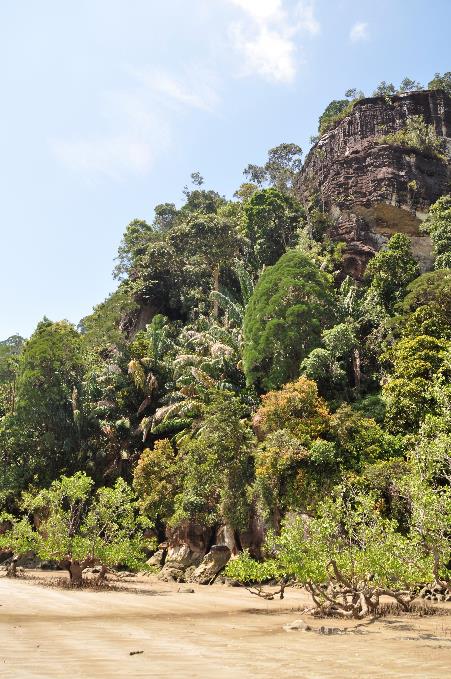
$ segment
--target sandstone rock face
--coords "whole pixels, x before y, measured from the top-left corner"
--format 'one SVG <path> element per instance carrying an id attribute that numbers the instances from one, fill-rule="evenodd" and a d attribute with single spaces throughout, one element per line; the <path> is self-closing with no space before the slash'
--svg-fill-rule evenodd
<path id="1" fill-rule="evenodd" d="M 382 97 L 366 98 L 355 104 L 352 112 L 331 130 L 322 136 L 308 154 L 297 183 L 297 192 L 302 202 L 307 205 L 315 198 L 331 215 L 333 222 L 329 235 L 335 240 L 346 242 L 345 272 L 360 278 L 369 259 L 394 232 L 402 232 L 411 236 L 414 253 L 424 270 L 429 267 L 431 256 L 431 245 L 428 237 L 419 233 L 419 226 L 431 204 L 450 191 L 451 179 L 450 165 L 436 156 L 427 155 L 418 151 L 381 143 L 380 136 L 402 130 L 410 116 L 421 115 L 427 124 L 433 125 L 437 134 L 445 139 L 451 151 L 451 99 L 445 92 L 439 90 L 408 93 L 386 99 Z"/>
<path id="2" fill-rule="evenodd" d="M 203 559 L 201 563 L 191 576 L 190 581 L 206 585 L 211 583 L 228 562 L 231 556 L 231 550 L 225 545 L 214 545 L 209 552 Z"/>
<path id="3" fill-rule="evenodd" d="M 191 522 L 187 522 L 168 532 L 168 548 L 164 566 L 158 577 L 163 580 L 171 580 L 184 581 L 187 569 L 198 566 L 201 562 L 206 553 L 212 538 L 212 529 Z"/>
<path id="4" fill-rule="evenodd" d="M 160 548 L 146 561 L 147 565 L 154 567 L 162 567 L 165 562 L 167 554 L 167 548 Z"/>

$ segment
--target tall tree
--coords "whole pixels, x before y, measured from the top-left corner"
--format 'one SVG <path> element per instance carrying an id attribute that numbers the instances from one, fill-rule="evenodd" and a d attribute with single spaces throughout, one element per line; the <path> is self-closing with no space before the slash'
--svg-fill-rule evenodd
<path id="1" fill-rule="evenodd" d="M 243 363 L 247 381 L 260 389 L 273 389 L 298 376 L 301 362 L 305 356 L 321 342 L 321 334 L 324 327 L 333 323 L 334 311 L 332 288 L 330 277 L 319 269 L 308 257 L 297 251 L 291 250 L 284 254 L 274 266 L 266 268 L 257 284 L 247 307 L 244 322 L 244 344 Z"/>
<path id="2" fill-rule="evenodd" d="M 37 328 L 24 347 L 20 359 L 17 384 L 17 422 L 27 431 L 31 431 L 34 439 L 34 449 L 27 451 L 27 463 L 41 478 L 53 480 L 61 472 L 72 467 L 75 454 L 79 448 L 79 395 L 83 371 L 81 352 L 81 338 L 72 325 L 65 321 L 53 323 L 47 319 L 38 324 Z"/>
<path id="3" fill-rule="evenodd" d="M 274 264 L 286 250 L 295 246 L 299 229 L 303 223 L 304 211 L 302 207 L 296 200 L 274 188 L 255 191 L 245 207 L 245 233 L 250 242 L 257 268 Z"/>

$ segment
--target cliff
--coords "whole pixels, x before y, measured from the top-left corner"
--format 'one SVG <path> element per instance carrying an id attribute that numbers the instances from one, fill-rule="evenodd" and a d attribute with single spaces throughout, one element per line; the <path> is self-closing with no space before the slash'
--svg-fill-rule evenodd
<path id="1" fill-rule="evenodd" d="M 381 143 L 381 136 L 401 130 L 410 117 L 421 115 L 427 124 L 433 125 L 438 136 L 445 138 L 451 151 L 451 98 L 445 92 L 436 90 L 414 92 L 388 98 L 382 97 L 365 98 L 355 104 L 351 113 L 320 138 L 307 156 L 297 182 L 297 191 L 302 202 L 308 205 L 315 198 L 333 219 L 329 234 L 332 239 L 346 242 L 344 271 L 359 279 L 369 259 L 394 232 L 403 232 L 411 236 L 413 251 L 424 270 L 430 265 L 431 249 L 430 239 L 419 232 L 419 226 L 431 204 L 450 191 L 451 175 L 449 163 L 438 157 L 400 146 Z"/>

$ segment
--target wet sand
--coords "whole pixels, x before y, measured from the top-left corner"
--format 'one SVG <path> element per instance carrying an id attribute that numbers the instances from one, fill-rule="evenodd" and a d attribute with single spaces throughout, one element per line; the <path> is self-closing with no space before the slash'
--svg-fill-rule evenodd
<path id="1" fill-rule="evenodd" d="M 0 677 L 28 679 L 101 679 L 135 677 L 236 679 L 256 677 L 313 679 L 334 678 L 403 678 L 442 679 L 451 673 L 451 616 L 415 617 L 388 617 L 372 622 L 359 623 L 336 620 L 319 620 L 298 612 L 309 603 L 307 595 L 299 590 L 288 589 L 284 601 L 265 602 L 242 589 L 222 586 L 181 586 L 195 589 L 194 594 L 178 592 L 179 585 L 162 583 L 154 578 L 135 579 L 123 585 L 124 591 L 73 591 L 43 586 L 28 578 L 13 580 L 0 577 Z M 283 625 L 301 617 L 316 630 L 322 625 L 346 628 L 346 634 L 327 636 L 312 632 L 285 632 Z"/>

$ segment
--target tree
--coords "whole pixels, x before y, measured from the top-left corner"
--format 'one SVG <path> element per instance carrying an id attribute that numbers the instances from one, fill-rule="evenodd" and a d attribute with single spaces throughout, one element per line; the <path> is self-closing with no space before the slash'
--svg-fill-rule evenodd
<path id="1" fill-rule="evenodd" d="M 155 215 L 153 223 L 153 227 L 161 232 L 165 232 L 176 224 L 178 215 L 178 211 L 174 203 L 163 203 L 155 206 L 154 211 Z"/>
<path id="2" fill-rule="evenodd" d="M 286 430 L 304 445 L 315 439 L 327 430 L 330 416 L 326 402 L 318 394 L 317 385 L 312 381 L 301 376 L 298 380 L 285 384 L 280 390 L 270 391 L 261 397 L 261 404 L 254 417 L 254 427 L 258 432 L 259 438 L 263 438 L 280 430 Z"/>
<path id="3" fill-rule="evenodd" d="M 445 91 L 449 95 L 451 95 L 451 71 L 442 74 L 438 73 L 435 74 L 433 79 L 428 83 L 428 88 L 432 90 L 439 89 Z"/>
<path id="4" fill-rule="evenodd" d="M 419 268 L 411 252 L 411 242 L 408 236 L 397 232 L 389 240 L 385 248 L 379 251 L 368 264 L 365 274 L 365 278 L 370 284 L 370 290 L 388 312 L 392 312 L 396 303 L 402 300 L 406 293 L 407 287 L 419 274 Z"/>
<path id="5" fill-rule="evenodd" d="M 295 246 L 297 238 L 297 233 L 304 220 L 304 211 L 302 207 L 296 200 L 274 188 L 254 192 L 244 209 L 246 218 L 245 225 L 245 235 L 249 239 L 258 270 L 268 265 L 273 265 L 283 255 L 286 250 Z"/>
<path id="6" fill-rule="evenodd" d="M 65 321 L 53 323 L 45 319 L 38 324 L 37 328 L 25 345 L 20 357 L 17 381 L 17 407 L 16 416 L 18 425 L 28 432 L 32 432 L 34 443 L 30 450 L 24 451 L 27 456 L 25 464 L 29 474 L 37 474 L 41 482 L 53 480 L 63 471 L 73 469 L 74 457 L 80 446 L 79 430 L 81 414 L 79 402 L 83 372 L 83 364 L 81 352 L 81 338 L 72 325 Z"/>
<path id="7" fill-rule="evenodd" d="M 237 252 L 240 244 L 240 239 L 233 223 L 228 220 L 213 214 L 198 214 L 192 216 L 173 230 L 171 234 L 171 240 L 178 251 L 182 251 L 186 260 L 190 261 L 190 266 L 195 265 L 197 261 L 201 266 L 205 266 L 210 272 L 212 282 L 211 289 L 217 292 L 219 289 L 221 268 L 232 260 Z M 213 316 L 218 317 L 218 305 L 215 299 L 213 305 Z"/>
<path id="8" fill-rule="evenodd" d="M 27 513 L 39 517 L 39 525 L 33 531 L 27 517 L 14 521 L 11 529 L 0 536 L 0 545 L 13 548 L 18 555 L 33 549 L 41 559 L 55 560 L 69 571 L 71 585 L 81 586 L 83 570 L 90 565 L 101 564 L 103 576 L 109 566 L 124 564 L 132 568 L 143 567 L 145 560 L 143 531 L 144 525 L 137 520 L 136 503 L 131 488 L 120 478 L 113 488 L 100 488 L 93 494 L 93 480 L 80 471 L 73 476 L 61 478 L 53 482 L 49 488 L 24 494 L 23 508 Z"/>
<path id="9" fill-rule="evenodd" d="M 141 259 L 146 252 L 148 246 L 157 236 L 153 227 L 143 220 L 135 219 L 127 226 L 118 250 L 117 261 L 118 262 L 114 270 L 114 274 L 115 278 L 122 279 L 128 276 L 139 267 Z"/>
<path id="10" fill-rule="evenodd" d="M 212 390 L 210 394 L 210 402 L 202 409 L 198 431 L 185 438 L 180 445 L 179 453 L 180 459 L 179 473 L 181 480 L 181 490 L 175 499 L 175 513 L 170 523 L 176 524 L 189 519 L 208 526 L 215 526 L 222 520 L 235 529 L 243 529 L 248 526 L 250 507 L 247 491 L 252 481 L 253 469 L 251 454 L 254 440 L 249 424 L 243 418 L 243 404 L 231 393 Z"/>
<path id="11" fill-rule="evenodd" d="M 325 326 L 332 323 L 334 314 L 332 288 L 329 276 L 318 269 L 312 261 L 302 253 L 292 250 L 283 255 L 275 265 L 267 268 L 262 274 L 246 309 L 243 332 L 244 336 L 243 364 L 248 384 L 254 385 L 259 389 L 275 389 L 299 374 L 300 363 L 307 354 L 320 343 L 321 333 Z"/>
<path id="12" fill-rule="evenodd" d="M 443 196 L 430 207 L 428 216 L 422 225 L 421 229 L 430 235 L 433 244 L 435 257 L 434 269 L 451 269 L 451 195 Z"/>
<path id="13" fill-rule="evenodd" d="M 334 100 L 330 102 L 321 116 L 320 115 L 318 126 L 318 132 L 320 136 L 333 127 L 335 123 L 351 111 L 350 102 L 347 98 L 340 100 Z"/>
<path id="14" fill-rule="evenodd" d="M 351 408 L 350 404 L 342 404 L 330 418 L 328 437 L 334 441 L 336 450 L 336 459 L 342 469 L 350 469 L 359 472 L 367 465 L 394 458 L 402 458 L 404 451 L 402 437 L 392 435 L 383 429 L 373 418 L 364 416 Z"/>
<path id="15" fill-rule="evenodd" d="M 433 559 L 423 547 L 420 537 L 413 529 L 406 536 L 398 532 L 396 521 L 380 516 L 374 496 L 338 487 L 335 497 L 326 499 L 318 508 L 315 518 L 296 517 L 286 521 L 279 536 L 270 535 L 266 545 L 267 561 L 260 563 L 250 560 L 247 554 L 229 563 L 225 571 L 228 576 L 243 582 L 293 578 L 306 587 L 318 611 L 324 614 L 359 619 L 376 612 L 382 595 L 395 600 L 404 610 L 408 610 L 410 602 L 415 598 L 415 593 L 405 591 L 431 579 L 433 571 Z M 444 525 L 447 517 L 436 517 Z"/>
<path id="16" fill-rule="evenodd" d="M 434 306 L 440 309 L 444 319 L 451 317 L 451 269 L 444 269 L 424 273 L 412 281 L 407 287 L 407 293 L 399 307 L 406 315 L 410 312 L 414 312 L 424 306 Z"/>
<path id="17" fill-rule="evenodd" d="M 244 171 L 244 175 L 252 182 L 260 186 L 266 183 L 283 193 L 288 193 L 293 189 L 294 183 L 302 166 L 302 150 L 298 145 L 290 143 L 283 143 L 278 146 L 273 148 L 268 151 L 268 161 L 262 166 L 249 164 Z"/>
<path id="18" fill-rule="evenodd" d="M 304 443 L 293 435 L 286 429 L 279 429 L 267 435 L 264 441 L 255 450 L 255 493 L 259 502 L 260 509 L 265 517 L 275 529 L 280 529 L 281 518 L 288 510 L 299 510 L 303 499 L 302 494 L 302 480 L 301 468 L 307 464 L 309 452 Z"/>
<path id="19" fill-rule="evenodd" d="M 411 461 L 411 474 L 403 479 L 403 488 L 410 502 L 411 512 L 410 522 L 412 529 L 417 535 L 422 544 L 423 550 L 433 558 L 433 573 L 435 582 L 448 588 L 451 583 L 451 572 L 445 567 L 449 564 L 450 546 L 450 540 L 449 527 L 451 523 L 451 487 L 448 480 L 448 485 L 441 485 L 442 478 L 438 483 L 434 475 L 437 471 L 451 468 L 449 447 L 444 457 L 440 451 L 437 457 L 437 449 L 424 451 L 425 439 L 421 436 L 419 446 L 414 450 Z M 437 470 L 436 463 L 440 465 Z"/>
<path id="20" fill-rule="evenodd" d="M 413 80 L 406 76 L 402 81 L 399 88 L 399 93 L 406 93 L 423 89 L 422 85 L 417 81 Z"/>
<path id="21" fill-rule="evenodd" d="M 335 396 L 348 390 L 351 377 L 354 354 L 358 341 L 356 334 L 356 328 L 352 322 L 338 324 L 322 333 L 323 346 L 313 350 L 301 363 L 301 371 L 308 377 L 316 382 L 325 396 L 330 397 Z M 358 386 L 358 379 L 354 376 L 354 386 Z"/>
<path id="22" fill-rule="evenodd" d="M 162 439 L 155 442 L 153 450 L 146 448 L 142 453 L 135 468 L 133 478 L 133 486 L 140 500 L 140 507 L 143 512 L 154 520 L 166 523 L 171 517 L 174 511 L 174 499 L 180 488 L 179 470 L 177 464 L 177 457 L 173 447 L 168 439 Z"/>
<path id="23" fill-rule="evenodd" d="M 436 397 L 431 387 L 431 382 L 435 376 L 440 375 L 449 379 L 449 369 L 446 363 L 446 350 L 449 346 L 449 342 L 425 335 L 421 335 L 414 337 L 405 337 L 398 341 L 386 356 L 391 362 L 393 367 L 392 374 L 383 387 L 383 394 L 386 404 L 386 423 L 394 433 L 416 431 L 427 413 L 433 413 L 436 408 Z"/>
<path id="24" fill-rule="evenodd" d="M 433 124 L 427 124 L 423 115 L 412 115 L 407 120 L 402 128 L 395 132 L 384 135 L 379 139 L 380 143 L 395 145 L 421 152 L 424 154 L 434 156 L 443 162 L 447 162 L 447 150 L 446 141 L 444 137 L 438 135 Z"/>
<path id="25" fill-rule="evenodd" d="M 0 417 L 7 414 L 14 414 L 16 406 L 17 375 L 19 358 L 20 353 L 24 343 L 24 339 L 18 335 L 13 335 L 0 343 Z"/>
<path id="26" fill-rule="evenodd" d="M 395 86 L 391 83 L 387 83 L 386 81 L 381 81 L 373 93 L 373 97 L 379 97 L 381 96 L 386 97 L 390 97 L 396 94 L 396 90 Z"/>

